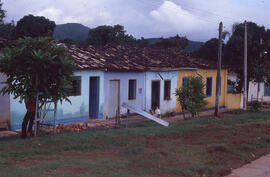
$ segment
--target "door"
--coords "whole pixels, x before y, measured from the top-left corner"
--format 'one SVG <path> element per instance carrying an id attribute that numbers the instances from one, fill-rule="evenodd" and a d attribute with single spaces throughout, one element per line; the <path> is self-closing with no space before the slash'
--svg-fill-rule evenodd
<path id="1" fill-rule="evenodd" d="M 90 85 L 89 102 L 89 115 L 90 119 L 93 118 L 98 118 L 99 116 L 99 89 L 100 81 L 99 77 L 90 77 Z"/>
<path id="2" fill-rule="evenodd" d="M 108 111 L 109 109 L 108 114 L 109 118 L 112 118 L 117 116 L 118 113 L 119 115 L 120 109 L 120 80 L 110 80 L 109 89 Z"/>
<path id="3" fill-rule="evenodd" d="M 160 109 L 160 81 L 152 81 L 152 86 L 151 91 L 152 89 L 151 96 L 151 109 L 156 109 L 158 106 Z"/>

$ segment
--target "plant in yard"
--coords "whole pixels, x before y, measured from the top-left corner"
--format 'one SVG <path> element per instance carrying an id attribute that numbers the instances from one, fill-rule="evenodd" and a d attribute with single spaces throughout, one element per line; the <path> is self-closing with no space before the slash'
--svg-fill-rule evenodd
<path id="1" fill-rule="evenodd" d="M 181 105 L 182 111 L 186 111 L 185 110 L 191 113 L 192 117 L 196 116 L 202 109 L 204 109 L 207 104 L 207 101 L 205 100 L 206 96 L 204 92 L 204 89 L 205 85 L 203 82 L 201 77 L 187 77 L 181 88 L 177 88 L 175 94 L 180 105 Z"/>
<path id="2" fill-rule="evenodd" d="M 251 110 L 255 112 L 256 112 L 260 111 L 262 107 L 262 103 L 257 100 L 253 101 L 251 101 L 250 106 L 251 106 Z"/>
<path id="3" fill-rule="evenodd" d="M 65 47 L 58 45 L 53 39 L 46 37 L 37 38 L 25 37 L 16 41 L 16 46 L 9 48 L 5 48 L 3 52 L 5 54 L 0 59 L 0 71 L 6 75 L 8 79 L 3 83 L 6 85 L 0 92 L 3 94 L 14 94 L 14 99 L 19 98 L 20 102 L 35 99 L 38 92 L 44 92 L 43 99 L 51 99 L 54 101 L 59 101 L 68 100 L 68 96 L 72 89 L 72 78 L 74 66 L 73 61 L 69 56 Z"/>

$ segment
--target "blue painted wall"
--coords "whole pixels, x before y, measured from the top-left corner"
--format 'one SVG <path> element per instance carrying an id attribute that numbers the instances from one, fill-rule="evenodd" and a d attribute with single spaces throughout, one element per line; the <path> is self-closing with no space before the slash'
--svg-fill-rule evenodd
<path id="1" fill-rule="evenodd" d="M 102 71 L 89 70 L 87 71 L 75 71 L 74 74 L 76 76 L 81 76 L 81 95 L 79 96 L 73 96 L 69 97 L 70 100 L 72 104 L 68 103 L 69 102 L 58 103 L 57 116 L 57 123 L 67 123 L 85 121 L 89 119 L 89 87 L 90 77 L 100 77 L 100 92 L 99 99 L 100 97 L 99 104 L 99 118 L 103 118 L 103 114 L 104 92 L 103 93 L 104 86 L 104 72 Z M 10 100 L 11 120 L 11 129 L 17 129 L 21 127 L 21 124 L 26 111 L 24 103 L 20 104 L 18 99 L 14 100 L 12 95 Z M 52 113 L 48 115 L 48 117 L 52 117 Z"/>
<path id="2" fill-rule="evenodd" d="M 121 106 L 122 103 L 125 102 L 132 106 L 142 109 L 146 108 L 145 107 L 144 100 L 145 102 L 145 73 L 141 72 L 105 72 L 104 81 L 105 81 L 104 86 L 104 100 L 105 98 L 104 107 L 104 119 L 107 115 L 107 117 L 114 117 L 112 113 L 113 112 L 114 113 L 115 112 L 109 104 L 109 98 L 111 94 L 115 94 L 110 92 L 110 80 L 120 80 L 120 109 L 120 114 L 125 114 L 128 110 L 122 107 Z M 130 79 L 136 79 L 136 99 L 134 100 L 128 100 L 128 80 Z"/>
<path id="3" fill-rule="evenodd" d="M 151 108 L 151 94 L 152 90 L 151 85 L 152 85 L 152 81 L 160 81 L 160 109 L 162 114 L 164 114 L 168 112 L 175 112 L 176 110 L 176 97 L 174 94 L 177 87 L 177 75 L 178 71 L 165 71 L 161 72 L 146 72 L 146 88 L 145 93 L 146 91 L 146 102 L 145 100 L 146 105 L 146 109 L 148 112 Z M 171 96 L 170 94 L 171 99 L 169 100 L 164 100 L 164 81 L 166 80 L 170 80 L 171 82 Z"/>

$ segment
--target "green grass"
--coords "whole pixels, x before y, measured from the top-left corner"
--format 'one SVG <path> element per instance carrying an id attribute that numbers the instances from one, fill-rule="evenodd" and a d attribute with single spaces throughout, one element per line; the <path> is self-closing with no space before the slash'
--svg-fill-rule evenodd
<path id="1" fill-rule="evenodd" d="M 92 176 L 204 176 L 223 176 L 229 173 L 231 168 L 236 168 L 261 156 L 270 152 L 270 112 L 260 112 L 256 113 L 235 111 L 224 114 L 222 119 L 215 119 L 208 117 L 181 121 L 171 124 L 169 128 L 162 127 L 153 122 L 145 122 L 130 125 L 128 129 L 121 126 L 113 129 L 95 130 L 90 130 L 79 132 L 66 132 L 55 135 L 42 135 L 35 138 L 23 140 L 17 136 L 0 139 L 0 176 Z"/>

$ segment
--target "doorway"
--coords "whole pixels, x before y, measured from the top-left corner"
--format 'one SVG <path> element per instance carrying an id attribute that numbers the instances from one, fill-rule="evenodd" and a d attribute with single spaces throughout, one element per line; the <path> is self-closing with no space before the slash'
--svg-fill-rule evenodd
<path id="1" fill-rule="evenodd" d="M 110 80 L 109 89 L 109 97 L 108 102 L 109 110 L 108 114 L 109 118 L 114 118 L 118 116 L 119 116 L 120 112 L 120 80 Z"/>
<path id="2" fill-rule="evenodd" d="M 160 107 L 160 81 L 152 81 L 152 85 L 151 88 L 152 86 L 151 91 L 152 89 L 151 96 L 151 109 L 155 109 L 157 107 L 161 108 Z"/>
<path id="3" fill-rule="evenodd" d="M 89 115 L 90 119 L 94 118 L 98 118 L 99 116 L 99 95 L 100 81 L 99 77 L 90 77 L 90 84 L 89 101 Z"/>

